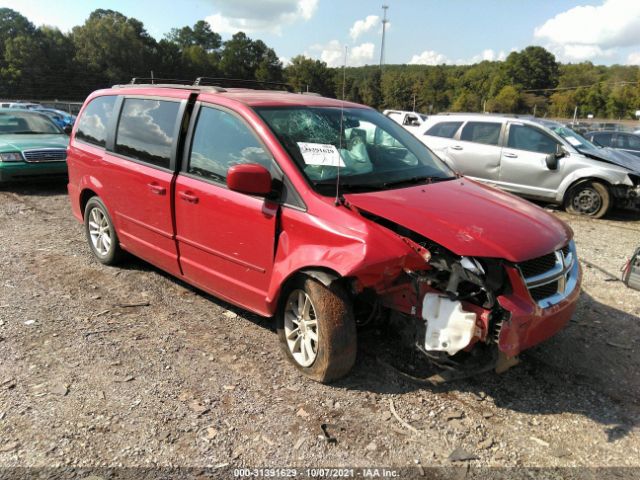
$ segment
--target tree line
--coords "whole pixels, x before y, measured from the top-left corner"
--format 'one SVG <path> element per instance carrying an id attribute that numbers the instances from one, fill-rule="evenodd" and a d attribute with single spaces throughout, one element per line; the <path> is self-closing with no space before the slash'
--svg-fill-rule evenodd
<path id="1" fill-rule="evenodd" d="M 296 55 L 285 67 L 272 48 L 240 31 L 225 41 L 203 19 L 193 25 L 173 29 L 158 41 L 148 34 L 142 22 L 112 10 L 100 9 L 93 11 L 84 24 L 74 27 L 68 34 L 47 26 L 37 27 L 19 12 L 0 7 L 0 97 L 22 99 L 53 99 L 82 101 L 91 91 L 130 81 L 134 77 L 192 80 L 200 76 L 233 78 L 288 83 L 299 91 L 311 91 L 338 98 L 363 103 L 378 109 L 389 108 L 434 113 L 449 111 L 479 111 L 513 113 L 534 113 L 541 116 L 572 117 L 576 108 L 579 118 L 591 114 L 598 118 L 634 118 L 635 111 L 640 109 L 640 70 L 638 66 L 596 66 L 589 62 L 574 64 L 559 64 L 551 53 L 541 47 L 533 46 L 512 53 L 503 61 L 485 61 L 472 65 L 402 65 L 368 66 L 342 69 L 329 67 L 321 61 Z"/>

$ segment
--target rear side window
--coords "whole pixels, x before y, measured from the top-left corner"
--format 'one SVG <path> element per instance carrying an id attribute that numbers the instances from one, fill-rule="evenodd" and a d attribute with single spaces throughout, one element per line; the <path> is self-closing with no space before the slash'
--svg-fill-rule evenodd
<path id="1" fill-rule="evenodd" d="M 99 146 L 104 147 L 106 142 L 108 125 L 113 114 L 116 96 L 101 96 L 93 99 L 87 106 L 80 117 L 76 131 L 75 138 Z"/>
<path id="2" fill-rule="evenodd" d="M 115 152 L 162 168 L 170 168 L 170 164 L 174 130 L 180 104 L 179 102 L 148 99 L 125 99 L 118 126 L 115 148 Z"/>
<path id="3" fill-rule="evenodd" d="M 515 149 L 535 152 L 548 154 L 556 152 L 558 142 L 550 136 L 536 128 L 524 125 L 512 124 L 509 129 L 508 147 Z"/>
<path id="4" fill-rule="evenodd" d="M 453 138 L 459 127 L 461 126 L 462 122 L 441 122 L 443 123 L 438 123 L 425 132 L 425 135 L 429 135 L 434 136 L 448 138 Z"/>
<path id="5" fill-rule="evenodd" d="M 468 122 L 463 129 L 461 133 L 461 140 L 478 143 L 497 146 L 499 143 L 500 132 L 502 127 L 502 123 L 488 122 Z"/>
<path id="6" fill-rule="evenodd" d="M 618 140 L 619 148 L 634 150 L 640 150 L 640 138 L 632 135 L 626 134 L 618 134 Z"/>
<path id="7" fill-rule="evenodd" d="M 250 129 L 236 116 L 218 109 L 207 107 L 202 107 L 199 112 L 191 149 L 188 172 L 204 178 L 222 182 L 226 180 L 228 170 L 232 165 L 252 163 L 259 164 L 270 170 L 272 162 L 272 157 L 264 148 Z"/>
<path id="8" fill-rule="evenodd" d="M 612 145 L 612 136 L 614 136 L 610 133 L 599 133 L 593 135 L 593 140 L 597 145 L 602 146 L 606 146 L 608 147 Z"/>

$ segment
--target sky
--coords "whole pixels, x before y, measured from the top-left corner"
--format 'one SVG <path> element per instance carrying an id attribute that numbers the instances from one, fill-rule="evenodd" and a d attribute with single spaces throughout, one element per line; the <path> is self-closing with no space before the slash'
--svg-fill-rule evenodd
<path id="1" fill-rule="evenodd" d="M 114 0 L 0 0 L 0 6 L 17 10 L 37 25 L 53 25 L 65 32 L 84 22 L 90 13 L 97 8 L 112 9 L 142 21 L 150 34 L 159 40 L 174 27 L 190 25 L 203 18 L 225 39 L 240 30 L 272 47 L 284 63 L 299 54 L 323 60 L 330 66 L 342 66 L 346 46 L 348 66 L 376 64 L 380 61 L 382 2 L 389 6 L 384 63 L 403 64 L 467 64 L 485 60 L 503 60 L 511 51 L 538 44 L 552 51 L 561 62 L 591 61 L 596 64 L 640 64 L 640 0 L 314 0 Z"/>

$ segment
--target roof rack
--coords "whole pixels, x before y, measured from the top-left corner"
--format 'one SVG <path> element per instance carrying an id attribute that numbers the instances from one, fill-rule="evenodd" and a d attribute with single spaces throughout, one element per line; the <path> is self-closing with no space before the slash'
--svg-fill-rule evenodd
<path id="1" fill-rule="evenodd" d="M 454 116 L 461 115 L 466 115 L 470 116 L 475 115 L 475 116 L 500 117 L 521 118 L 525 119 L 534 117 L 530 114 L 518 114 L 508 113 L 486 112 L 442 112 L 437 114 L 438 115 Z"/>
<path id="2" fill-rule="evenodd" d="M 243 88 L 263 90 L 279 90 L 291 93 L 295 92 L 294 88 L 290 85 L 285 83 L 253 80 L 225 78 L 203 77 L 199 77 L 194 81 L 175 79 L 170 79 L 151 77 L 133 77 L 130 83 L 126 84 L 115 85 L 111 88 L 132 88 L 144 86 L 151 86 L 163 88 L 173 88 L 195 90 L 209 89 L 219 92 L 225 92 L 227 88 Z"/>
<path id="3" fill-rule="evenodd" d="M 286 91 L 290 93 L 294 93 L 294 88 L 290 85 L 285 83 L 265 81 L 240 79 L 236 79 L 220 77 L 216 78 L 212 77 L 198 77 L 193 84 L 195 86 L 215 86 L 225 88 L 247 88 L 263 90 L 279 90 Z"/>
<path id="4" fill-rule="evenodd" d="M 126 84 L 113 85 L 112 88 L 138 88 L 148 86 L 152 86 L 156 88 L 168 88 L 189 90 L 193 91 L 210 90 L 217 92 L 223 92 L 227 91 L 223 88 L 215 86 L 201 86 L 197 85 L 193 82 L 186 80 L 170 79 L 143 77 L 133 77 L 130 83 Z"/>

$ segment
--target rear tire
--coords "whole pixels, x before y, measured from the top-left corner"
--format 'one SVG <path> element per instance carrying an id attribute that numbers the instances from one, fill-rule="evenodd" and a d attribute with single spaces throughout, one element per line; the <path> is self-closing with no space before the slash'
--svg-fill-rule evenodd
<path id="1" fill-rule="evenodd" d="M 95 196 L 89 199 L 85 207 L 84 216 L 85 232 L 89 246 L 95 258 L 100 262 L 106 265 L 115 265 L 121 260 L 123 252 L 120 247 L 118 238 L 110 216 L 104 204 L 99 197 Z"/>
<path id="2" fill-rule="evenodd" d="M 285 293 L 277 317 L 277 329 L 282 349 L 289 360 L 306 376 L 321 383 L 327 383 L 345 376 L 351 369 L 355 363 L 357 348 L 357 340 L 356 327 L 350 302 L 344 290 L 334 282 L 331 286 L 327 287 L 313 278 L 301 277 L 293 281 Z"/>
<path id="3" fill-rule="evenodd" d="M 579 184 L 571 188 L 568 193 L 565 202 L 565 210 L 572 214 L 586 216 L 593 218 L 601 218 L 605 216 L 612 206 L 611 195 L 607 186 L 600 182 L 594 181 L 588 181 Z"/>

